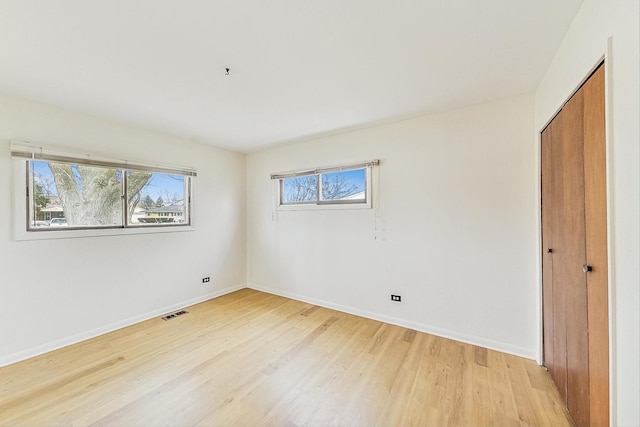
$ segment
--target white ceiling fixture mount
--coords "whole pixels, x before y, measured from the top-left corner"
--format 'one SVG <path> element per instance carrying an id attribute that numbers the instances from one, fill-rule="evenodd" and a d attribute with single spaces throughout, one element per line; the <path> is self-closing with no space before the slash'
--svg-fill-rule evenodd
<path id="1" fill-rule="evenodd" d="M 200 0 L 155 0 L 152 7 L 143 0 L 115 0 L 107 2 L 68 0 L 49 2 L 0 0 L 0 92 L 12 93 L 186 137 L 192 136 L 217 146 L 239 151 L 252 151 L 277 143 L 450 109 L 531 91 L 537 86 L 583 0 L 514 1 L 510 0 L 405 1 L 365 0 L 306 2 L 248 0 L 243 2 Z M 253 72 L 242 76 L 242 85 L 228 84 L 234 80 L 211 80 L 210 70 L 223 68 L 230 77 L 230 67 L 211 58 L 228 58 L 234 65 Z"/>

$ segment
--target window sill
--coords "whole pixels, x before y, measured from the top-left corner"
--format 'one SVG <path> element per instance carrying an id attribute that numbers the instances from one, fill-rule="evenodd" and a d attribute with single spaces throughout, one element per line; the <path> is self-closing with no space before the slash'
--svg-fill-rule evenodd
<path id="1" fill-rule="evenodd" d="M 307 211 L 316 210 L 358 210 L 371 209 L 371 203 L 346 203 L 344 204 L 311 204 L 289 205 L 279 205 L 277 208 L 278 211 L 302 211 L 309 210 Z"/>
<path id="2" fill-rule="evenodd" d="M 194 227 L 185 225 L 183 226 L 169 227 L 163 228 L 159 227 L 139 228 L 124 228 L 69 230 L 60 229 L 56 230 L 37 231 L 15 230 L 14 235 L 14 240 L 19 241 L 62 239 L 94 237 L 131 235 L 140 234 L 151 234 L 170 233 L 196 231 Z"/>

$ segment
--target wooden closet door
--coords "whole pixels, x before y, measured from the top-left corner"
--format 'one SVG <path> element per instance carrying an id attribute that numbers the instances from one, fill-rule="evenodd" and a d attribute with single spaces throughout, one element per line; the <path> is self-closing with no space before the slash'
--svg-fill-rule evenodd
<path id="1" fill-rule="evenodd" d="M 541 212 L 542 234 L 542 258 L 543 309 L 543 354 L 544 364 L 554 380 L 556 375 L 556 366 L 554 358 L 554 347 L 553 339 L 555 332 L 555 317 L 552 313 L 554 308 L 553 283 L 553 233 L 552 212 L 553 182 L 552 145 L 552 123 L 542 132 L 541 139 Z"/>
<path id="2" fill-rule="evenodd" d="M 543 266 L 543 333 L 544 363 L 557 386 L 563 400 L 567 402 L 567 362 L 566 290 L 564 286 L 554 285 L 554 257 L 558 250 L 559 239 L 558 235 L 562 226 L 562 219 L 558 208 L 562 203 L 562 185 L 563 181 L 562 170 L 563 145 L 557 141 L 562 112 L 542 133 L 542 228 L 543 250 L 542 256 Z"/>
<path id="3" fill-rule="evenodd" d="M 602 65 L 567 103 L 542 134 L 541 150 L 542 164 L 541 172 L 543 267 L 543 340 L 545 363 L 560 392 L 572 417 L 578 426 L 603 426 L 609 423 L 608 289 L 607 270 L 605 126 L 604 101 L 604 68 Z"/>
<path id="4" fill-rule="evenodd" d="M 589 343 L 590 416 L 591 425 L 598 426 L 609 425 L 609 368 L 608 299 L 608 276 L 606 176 L 605 98 L 604 65 L 600 67 L 583 86 L 584 98 L 584 160 L 585 182 L 586 255 L 587 263 L 593 270 L 587 274 Z"/>
<path id="5" fill-rule="evenodd" d="M 578 426 L 589 426 L 589 357 L 588 320 L 586 276 L 582 269 L 586 262 L 584 161 L 584 128 L 583 123 L 584 97 L 583 92 L 579 90 L 563 108 L 558 129 L 557 143 L 562 146 L 562 152 L 560 172 L 562 176 L 561 193 L 561 203 L 557 210 L 559 229 L 554 231 L 557 241 L 554 256 L 553 283 L 564 290 L 566 321 L 567 396 L 567 408 Z"/>

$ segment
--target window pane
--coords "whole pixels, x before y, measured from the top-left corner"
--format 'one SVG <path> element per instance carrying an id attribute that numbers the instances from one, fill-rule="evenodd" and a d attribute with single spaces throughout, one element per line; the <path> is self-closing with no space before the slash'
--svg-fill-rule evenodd
<path id="1" fill-rule="evenodd" d="M 30 161 L 30 217 L 29 228 L 44 227 L 102 227 L 122 225 L 122 206 L 121 202 L 122 186 L 122 172 L 117 169 L 41 161 Z"/>
<path id="2" fill-rule="evenodd" d="M 318 188 L 318 175 L 311 175 L 307 176 L 282 179 L 282 204 L 295 204 L 316 202 L 318 198 L 317 190 Z"/>
<path id="3" fill-rule="evenodd" d="M 167 225 L 188 224 L 189 220 L 187 208 L 188 203 L 185 203 L 186 176 L 160 173 L 140 172 L 127 172 L 127 189 L 129 205 L 129 215 L 128 222 L 132 225 Z"/>
<path id="4" fill-rule="evenodd" d="M 356 169 L 358 170 L 345 171 L 322 174 L 322 201 L 366 201 L 366 178 L 365 169 Z"/>

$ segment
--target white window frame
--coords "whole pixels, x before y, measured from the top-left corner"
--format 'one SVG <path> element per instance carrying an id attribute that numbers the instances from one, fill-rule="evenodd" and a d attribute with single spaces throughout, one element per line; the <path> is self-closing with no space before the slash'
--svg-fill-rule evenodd
<path id="1" fill-rule="evenodd" d="M 378 160 L 338 166 L 318 168 L 310 170 L 304 170 L 275 174 L 271 174 L 271 179 L 277 181 L 276 201 L 277 205 L 277 210 L 285 211 L 306 210 L 346 210 L 369 209 L 373 208 L 372 197 L 372 181 L 373 167 L 380 165 Z M 365 173 L 365 200 L 322 200 L 322 176 L 328 173 L 343 172 L 364 169 Z M 283 203 L 283 192 L 284 180 L 290 178 L 309 176 L 314 176 L 318 177 L 317 181 L 318 191 L 318 200 L 298 203 Z"/>
<path id="2" fill-rule="evenodd" d="M 195 169 L 156 166 L 126 161 L 96 160 L 95 156 L 91 155 L 91 160 L 87 161 L 75 153 L 71 155 L 65 152 L 66 162 L 92 166 L 100 165 L 122 169 L 123 173 L 133 170 L 144 170 L 157 173 L 178 174 L 185 176 L 185 196 L 186 210 L 189 217 L 189 222 L 184 224 L 158 225 L 132 225 L 124 221 L 122 225 L 103 227 L 57 227 L 53 229 L 29 229 L 32 198 L 29 193 L 31 175 L 29 168 L 29 160 L 46 161 L 55 162 L 51 149 L 44 149 L 40 147 L 33 147 L 28 143 L 11 141 L 11 152 L 13 160 L 13 198 L 12 202 L 13 210 L 12 226 L 14 240 L 41 240 L 105 236 L 193 231 L 195 218 L 193 199 L 195 184 L 193 177 L 197 176 Z"/>

